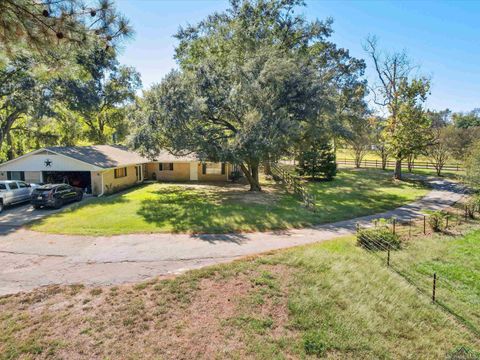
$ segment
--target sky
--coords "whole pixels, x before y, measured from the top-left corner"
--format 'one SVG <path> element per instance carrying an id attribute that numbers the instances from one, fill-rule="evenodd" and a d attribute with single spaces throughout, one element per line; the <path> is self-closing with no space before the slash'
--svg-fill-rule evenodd
<path id="1" fill-rule="evenodd" d="M 414 63 L 419 66 L 419 72 L 430 77 L 432 81 L 431 94 L 426 104 L 429 109 L 441 110 L 448 108 L 456 112 L 467 111 L 480 107 L 480 0 L 458 1 L 419 1 L 409 0 L 399 1 L 327 0 L 306 0 L 307 7 L 299 9 L 309 20 L 333 18 L 334 33 L 331 39 L 339 46 L 350 50 L 352 56 L 367 60 L 366 78 L 373 84 L 376 80 L 375 72 L 362 46 L 367 36 L 374 35 L 378 37 L 380 48 L 389 52 L 405 50 Z M 154 83 L 158 83 L 176 64 L 173 56 L 177 41 L 173 36 L 182 25 L 195 24 L 214 11 L 222 11 L 228 7 L 228 2 L 223 0 L 116 0 L 117 7 L 131 22 L 135 30 L 135 36 L 125 44 L 120 59 L 121 64 L 133 66 L 141 73 L 144 89 L 148 88 Z"/>

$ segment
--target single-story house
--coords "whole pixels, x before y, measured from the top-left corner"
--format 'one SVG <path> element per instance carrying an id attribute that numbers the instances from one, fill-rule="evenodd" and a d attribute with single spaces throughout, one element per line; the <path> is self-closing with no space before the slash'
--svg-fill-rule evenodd
<path id="1" fill-rule="evenodd" d="M 112 145 L 96 145 L 94 146 L 55 147 L 42 148 L 1 164 L 0 165 L 0 180 L 21 180 L 31 183 L 60 183 L 64 182 L 82 188 L 95 195 L 101 195 L 111 193 L 132 186 L 145 180 L 170 181 L 227 181 L 233 168 L 231 164 L 221 163 L 201 162 L 195 155 L 181 156 L 175 156 L 163 151 L 155 160 L 150 160 L 122 146 Z"/>

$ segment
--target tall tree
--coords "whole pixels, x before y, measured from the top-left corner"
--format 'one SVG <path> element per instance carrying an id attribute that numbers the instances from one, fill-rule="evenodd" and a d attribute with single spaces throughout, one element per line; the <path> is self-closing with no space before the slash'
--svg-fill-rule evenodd
<path id="1" fill-rule="evenodd" d="M 373 131 L 373 140 L 375 148 L 375 152 L 380 156 L 381 162 L 381 166 L 382 170 L 386 170 L 389 155 L 387 143 L 385 136 L 386 134 L 385 130 L 387 120 L 379 116 L 373 116 L 371 120 Z"/>
<path id="2" fill-rule="evenodd" d="M 2 149 L 7 140 L 11 149 L 12 142 L 11 135 L 13 131 L 25 130 L 28 131 L 28 126 L 25 125 L 25 119 L 30 116 L 41 116 L 48 111 L 52 97 L 52 91 L 51 84 L 45 71 L 40 68 L 34 57 L 26 55 L 19 55 L 12 59 L 4 58 L 0 60 L 0 149 Z M 9 156 L 15 155 L 10 151 Z"/>
<path id="3" fill-rule="evenodd" d="M 385 128 L 387 145 L 396 162 L 394 176 L 397 180 L 401 178 L 402 161 L 409 156 L 415 155 L 420 149 L 424 149 L 430 142 L 428 130 L 431 122 L 425 114 L 423 108 L 430 86 L 429 80 L 423 77 L 416 77 L 413 73 L 414 69 L 405 52 L 389 54 L 382 53 L 378 48 L 376 37 L 368 37 L 364 46 L 365 50 L 372 59 L 379 83 L 372 88 L 375 104 L 386 108 L 389 114 Z"/>
<path id="4" fill-rule="evenodd" d="M 88 139 L 95 143 L 111 142 L 114 135 L 125 137 L 125 108 L 135 100 L 136 92 L 141 86 L 140 74 L 133 68 L 119 65 L 114 50 L 106 50 L 102 47 L 97 45 L 85 51 L 80 52 L 77 56 L 77 63 L 81 68 L 82 76 L 61 79 L 58 83 L 59 89 L 64 95 L 63 100 L 67 103 L 70 110 L 76 112 L 85 124 Z"/>
<path id="5" fill-rule="evenodd" d="M 122 39 L 132 34 L 132 30 L 127 21 L 122 15 L 118 13 L 110 0 L 89 1 L 77 0 L 1 0 L 0 5 L 0 22 L 2 31 L 0 31 L 0 42 L 8 52 L 21 44 L 37 53 L 50 54 L 49 50 L 67 45 L 71 48 L 85 45 L 91 40 L 102 42 L 105 47 L 116 46 Z"/>
<path id="6" fill-rule="evenodd" d="M 198 24 L 180 30 L 177 35 L 179 45 L 176 50 L 176 57 L 181 70 L 172 72 L 159 84 L 146 93 L 140 118 L 144 119 L 134 141 L 136 147 L 153 157 L 164 146 L 172 152 L 195 152 L 202 158 L 215 161 L 228 161 L 238 163 L 249 182 L 251 191 L 261 190 L 258 175 L 260 163 L 285 155 L 291 148 L 292 142 L 300 140 L 305 122 L 317 123 L 326 121 L 326 114 L 332 114 L 333 95 L 337 93 L 342 82 L 342 71 L 348 72 L 350 61 L 348 53 L 337 48 L 327 40 L 332 31 L 330 21 L 323 22 L 319 21 L 309 22 L 302 16 L 294 14 L 295 7 L 303 5 L 303 1 L 295 0 L 231 1 L 231 6 L 226 12 L 213 14 Z"/>

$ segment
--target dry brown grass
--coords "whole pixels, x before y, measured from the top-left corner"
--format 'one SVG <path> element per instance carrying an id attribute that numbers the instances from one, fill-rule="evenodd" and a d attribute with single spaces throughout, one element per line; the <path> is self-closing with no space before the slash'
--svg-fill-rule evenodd
<path id="1" fill-rule="evenodd" d="M 227 357 L 232 355 L 244 357 L 243 349 L 247 348 L 245 332 L 236 331 L 237 327 L 256 321 L 280 334 L 284 333 L 287 320 L 286 296 L 289 270 L 284 266 L 263 266 L 255 271 L 247 270 L 231 276 L 214 272 L 205 277 L 186 277 L 164 280 L 154 280 L 140 284 L 90 289 L 82 286 L 48 287 L 29 293 L 5 297 L 0 300 L 1 323 L 5 332 L 0 351 L 6 358 L 29 355 L 38 358 L 47 358 L 53 355 L 57 358 L 80 359 L 110 358 L 115 359 L 158 358 L 181 359 Z M 261 280 L 264 275 L 275 284 L 274 288 Z M 275 319 L 274 324 L 262 324 L 263 319 Z M 21 324 L 18 329 L 14 324 Z"/>

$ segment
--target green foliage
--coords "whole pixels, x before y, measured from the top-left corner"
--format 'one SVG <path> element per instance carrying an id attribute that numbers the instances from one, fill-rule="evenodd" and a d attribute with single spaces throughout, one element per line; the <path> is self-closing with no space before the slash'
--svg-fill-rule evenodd
<path id="1" fill-rule="evenodd" d="M 466 113 L 459 113 L 453 114 L 452 118 L 454 123 L 457 128 L 461 128 L 465 129 L 470 128 L 480 127 L 480 108 L 478 108 Z"/>
<path id="2" fill-rule="evenodd" d="M 130 36 L 132 32 L 127 20 L 116 11 L 112 1 L 103 0 L 89 1 L 88 4 L 81 0 L 5 0 L 0 2 L 0 21 L 2 28 L 0 35 L 0 48 L 4 46 L 10 52 L 18 46 L 24 46 L 35 52 L 44 55 L 52 55 L 51 50 L 63 47 L 73 51 L 77 47 L 86 45 L 93 41 L 101 41 L 104 46 L 116 46 L 121 39 Z"/>
<path id="3" fill-rule="evenodd" d="M 297 167 L 297 171 L 301 176 L 305 175 L 310 176 L 313 180 L 317 178 L 323 178 L 330 181 L 335 177 L 337 169 L 335 154 L 331 146 L 328 142 L 323 142 L 301 153 L 299 159 L 299 164 Z"/>
<path id="4" fill-rule="evenodd" d="M 357 244 L 362 247 L 369 250 L 376 250 L 385 251 L 389 249 L 394 250 L 400 249 L 401 245 L 401 241 L 399 236 L 397 234 L 393 234 L 392 230 L 384 226 L 379 227 L 370 229 L 362 229 L 357 232 Z"/>
<path id="5" fill-rule="evenodd" d="M 348 53 L 326 39 L 332 34 L 331 21 L 307 21 L 305 17 L 296 15 L 293 9 L 304 4 L 296 0 L 283 0 L 233 2 L 226 12 L 209 17 L 196 25 L 181 29 L 175 37 L 180 41 L 175 53 L 181 70 L 171 72 L 163 81 L 145 94 L 140 111 L 136 117 L 139 128 L 133 142 L 135 147 L 145 154 L 153 157 L 165 148 L 174 153 L 194 152 L 204 159 L 216 161 L 228 161 L 239 164 L 253 190 L 259 190 L 258 169 L 260 163 L 281 157 L 291 151 L 293 144 L 305 142 L 312 128 L 322 128 L 328 117 L 334 118 L 336 97 L 351 84 L 350 79 L 363 71 L 364 63 L 350 57 Z"/>
<path id="6" fill-rule="evenodd" d="M 405 52 L 386 54 L 379 51 L 376 37 L 369 37 L 366 42 L 365 49 L 373 60 L 379 83 L 373 87 L 376 97 L 376 104 L 382 106 L 388 111 L 389 115 L 383 129 L 383 137 L 387 151 L 396 159 L 395 178 L 401 178 L 401 161 L 407 158 L 412 159 L 425 150 L 426 146 L 431 143 L 431 134 L 430 130 L 432 119 L 426 115 L 423 106 L 430 89 L 430 82 L 427 78 L 413 76 L 411 63 Z"/>
<path id="7" fill-rule="evenodd" d="M 480 142 L 478 142 L 472 146 L 471 151 L 469 155 L 466 160 L 466 182 L 472 187 L 478 191 L 480 191 Z"/>
<path id="8" fill-rule="evenodd" d="M 62 99 L 71 111 L 78 115 L 86 127 L 85 132 L 87 138 L 92 142 L 101 144 L 113 141 L 111 137 L 116 136 L 117 141 L 124 140 L 128 132 L 128 126 L 126 122 L 126 106 L 134 102 L 136 92 L 141 86 L 140 74 L 133 68 L 119 65 L 115 52 L 103 49 L 98 43 L 78 53 L 76 61 L 82 72 L 83 76 L 60 79 L 57 83 L 58 89 L 63 95 Z"/>
<path id="9" fill-rule="evenodd" d="M 428 218 L 428 223 L 431 229 L 435 232 L 440 232 L 444 230 L 446 225 L 446 219 L 448 215 L 441 211 L 430 211 L 426 212 L 428 215 L 427 220 Z"/>

